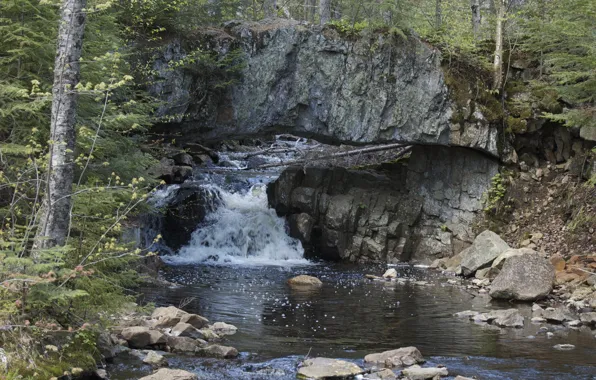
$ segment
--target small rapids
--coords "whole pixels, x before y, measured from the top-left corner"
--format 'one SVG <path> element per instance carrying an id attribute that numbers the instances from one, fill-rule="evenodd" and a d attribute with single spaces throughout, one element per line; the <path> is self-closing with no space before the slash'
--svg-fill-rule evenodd
<path id="1" fill-rule="evenodd" d="M 189 245 L 181 248 L 177 254 L 165 257 L 165 261 L 171 264 L 188 264 L 199 263 L 249 265 L 278 265 L 309 264 L 303 257 L 304 251 L 300 242 L 288 236 L 286 232 L 285 221 L 276 215 L 275 210 L 268 208 L 265 185 L 258 184 L 253 186 L 247 192 L 231 192 L 213 185 L 204 185 L 213 187 L 220 194 L 221 204 L 215 211 L 207 216 L 205 221 L 193 234 Z"/>

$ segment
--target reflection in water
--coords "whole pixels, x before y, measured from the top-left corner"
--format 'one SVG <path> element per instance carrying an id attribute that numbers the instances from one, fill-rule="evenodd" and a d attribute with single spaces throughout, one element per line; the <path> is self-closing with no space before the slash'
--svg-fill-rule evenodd
<path id="1" fill-rule="evenodd" d="M 186 297 L 197 297 L 186 309 L 204 315 L 212 321 L 224 321 L 235 325 L 240 329 L 236 335 L 228 337 L 225 343 L 235 347 L 244 354 L 240 361 L 221 362 L 181 357 L 171 358 L 172 364 L 193 369 L 200 374 L 208 374 L 207 378 L 276 379 L 294 378 L 296 364 L 303 355 L 345 358 L 359 362 L 366 354 L 411 345 L 416 346 L 431 363 L 446 364 L 451 373 L 487 379 L 592 379 L 596 374 L 593 364 L 596 351 L 596 340 L 589 331 L 555 328 L 555 337 L 550 339 L 528 320 L 524 329 L 500 329 L 455 319 L 453 313 L 468 309 L 482 311 L 497 307 L 508 308 L 512 305 L 491 305 L 488 296 L 474 296 L 425 271 L 408 267 L 399 269 L 401 277 L 413 277 L 430 281 L 430 286 L 374 282 L 363 279 L 363 273 L 381 273 L 385 268 L 366 268 L 340 264 L 328 264 L 288 268 L 269 266 L 260 267 L 208 266 L 170 266 L 166 273 L 167 279 L 183 285 L 174 289 L 162 288 L 142 289 L 148 300 L 160 305 L 177 305 Z M 291 290 L 286 283 L 287 279 L 298 274 L 316 275 L 324 282 L 323 288 L 314 292 L 299 292 Z M 555 351 L 552 346 L 559 343 L 575 344 L 577 349 L 570 351 Z M 531 314 L 528 306 L 519 306 L 527 317 Z"/>

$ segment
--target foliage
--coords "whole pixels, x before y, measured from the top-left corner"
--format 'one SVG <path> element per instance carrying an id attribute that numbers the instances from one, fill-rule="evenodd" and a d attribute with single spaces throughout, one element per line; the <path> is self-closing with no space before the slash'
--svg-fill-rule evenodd
<path id="1" fill-rule="evenodd" d="M 504 197 L 506 193 L 506 188 L 503 177 L 499 172 L 491 180 L 491 187 L 483 196 L 484 212 L 489 213 L 496 213 L 500 202 Z"/>

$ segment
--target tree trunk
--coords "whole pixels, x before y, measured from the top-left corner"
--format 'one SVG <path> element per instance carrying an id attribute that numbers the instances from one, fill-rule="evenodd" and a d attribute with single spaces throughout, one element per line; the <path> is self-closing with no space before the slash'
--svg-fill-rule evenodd
<path id="1" fill-rule="evenodd" d="M 441 0 L 435 0 L 435 28 L 436 30 L 440 30 L 442 25 L 442 7 Z"/>
<path id="2" fill-rule="evenodd" d="M 497 8 L 497 15 L 495 35 L 495 49 L 493 66 L 494 76 L 493 85 L 493 89 L 500 89 L 502 84 L 503 58 L 503 30 L 505 14 L 506 4 L 506 0 L 497 0 L 495 4 Z"/>
<path id="3" fill-rule="evenodd" d="M 276 0 L 265 0 L 264 3 L 264 13 L 266 18 L 272 18 L 276 16 Z"/>
<path id="4" fill-rule="evenodd" d="M 323 25 L 330 21 L 331 15 L 331 1 L 329 0 L 320 0 L 319 5 L 320 20 L 320 24 Z"/>
<path id="5" fill-rule="evenodd" d="M 74 174 L 73 162 L 75 142 L 75 130 L 77 95 L 75 88 L 79 81 L 80 71 L 79 61 L 81 56 L 86 15 L 84 11 L 86 0 L 64 0 L 61 9 L 54 72 L 54 80 L 52 92 L 52 103 L 50 133 L 49 158 L 45 192 L 39 216 L 39 224 L 35 241 L 34 249 L 49 248 L 58 245 L 64 245 L 69 228 L 72 185 Z"/>
<path id="6" fill-rule="evenodd" d="M 479 0 L 471 0 L 472 23 L 474 37 L 477 41 L 479 39 L 480 35 L 481 16 L 480 9 L 480 4 Z"/>

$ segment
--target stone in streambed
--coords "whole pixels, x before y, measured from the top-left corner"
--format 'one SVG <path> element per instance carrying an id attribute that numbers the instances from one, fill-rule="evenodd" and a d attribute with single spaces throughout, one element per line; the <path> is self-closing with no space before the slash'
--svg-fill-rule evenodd
<path id="1" fill-rule="evenodd" d="M 156 308 L 152 314 L 151 318 L 157 321 L 152 325 L 156 328 L 164 328 L 173 327 L 179 323 L 182 322 L 190 324 L 196 328 L 201 328 L 207 325 L 210 322 L 205 318 L 195 314 L 191 314 L 184 311 L 173 306 L 165 307 Z"/>
<path id="2" fill-rule="evenodd" d="M 198 380 L 198 376 L 190 372 L 178 369 L 172 369 L 162 368 L 156 372 L 151 375 L 143 377 L 138 380 Z"/>
<path id="3" fill-rule="evenodd" d="M 149 351 L 146 356 L 143 360 L 143 363 L 151 365 L 153 367 L 161 367 L 169 365 L 164 357 L 164 356 L 159 354 L 154 351 Z"/>
<path id="4" fill-rule="evenodd" d="M 438 368 L 434 367 L 428 368 L 423 368 L 417 365 L 414 365 L 406 369 L 402 370 L 402 375 L 411 380 L 420 380 L 433 379 L 437 377 L 443 377 L 448 376 L 448 372 L 447 368 Z"/>
<path id="5" fill-rule="evenodd" d="M 171 352 L 195 352 L 199 347 L 207 345 L 206 341 L 199 339 L 195 339 L 188 337 L 172 336 L 168 336 L 166 343 L 167 346 Z"/>
<path id="6" fill-rule="evenodd" d="M 377 372 L 373 372 L 370 374 L 365 376 L 364 380 L 392 380 L 397 379 L 397 377 L 394 372 L 389 369 L 383 369 Z"/>
<path id="7" fill-rule="evenodd" d="M 238 329 L 236 326 L 222 322 L 217 322 L 210 326 L 210 330 L 214 331 L 216 334 L 221 335 L 232 335 L 236 333 Z"/>
<path id="8" fill-rule="evenodd" d="M 364 359 L 364 363 L 388 367 L 386 368 L 400 367 L 412 365 L 425 362 L 419 350 L 415 347 L 410 346 L 388 351 L 366 355 Z"/>
<path id="9" fill-rule="evenodd" d="M 519 328 L 523 327 L 524 323 L 524 318 L 517 309 L 508 309 L 506 310 L 494 310 L 490 312 L 485 314 L 488 322 L 494 325 L 501 327 L 514 327 Z"/>
<path id="10" fill-rule="evenodd" d="M 196 351 L 199 355 L 207 357 L 222 358 L 227 359 L 234 358 L 238 356 L 238 351 L 233 347 L 218 345 L 211 345 L 206 347 L 200 348 Z"/>
<path id="11" fill-rule="evenodd" d="M 342 360 L 319 357 L 305 360 L 299 369 L 297 376 L 301 379 L 318 379 L 343 378 L 349 378 L 363 373 L 363 371 L 360 367 L 353 363 Z"/>
<path id="12" fill-rule="evenodd" d="M 193 339 L 206 339 L 205 335 L 200 330 L 189 324 L 184 322 L 180 322 L 174 326 L 171 331 L 171 336 L 182 337 L 189 337 Z"/>
<path id="13" fill-rule="evenodd" d="M 304 275 L 299 275 L 288 280 L 288 285 L 292 288 L 301 290 L 310 289 L 318 289 L 322 287 L 323 283 L 317 278 L 312 276 Z"/>
<path id="14" fill-rule="evenodd" d="M 534 301 L 546 297 L 552 290 L 555 277 L 555 270 L 551 263 L 540 255 L 535 253 L 518 256 L 509 257 L 505 262 L 499 274 L 492 283 L 489 294 L 492 298 L 523 301 Z"/>
<path id="15" fill-rule="evenodd" d="M 135 327 L 130 327 L 123 329 L 121 333 L 123 337 L 131 348 L 144 348 L 150 346 L 158 345 L 166 343 L 166 336 L 161 332 L 156 330 L 152 330 L 147 327 L 137 326 Z"/>
<path id="16" fill-rule="evenodd" d="M 390 279 L 397 278 L 397 272 L 394 268 L 390 268 L 381 276 L 386 279 Z"/>
<path id="17" fill-rule="evenodd" d="M 582 313 L 580 316 L 580 319 L 584 324 L 589 325 L 596 325 L 596 312 L 590 312 L 586 313 Z"/>

